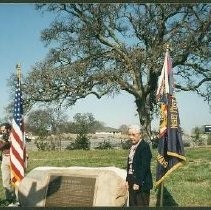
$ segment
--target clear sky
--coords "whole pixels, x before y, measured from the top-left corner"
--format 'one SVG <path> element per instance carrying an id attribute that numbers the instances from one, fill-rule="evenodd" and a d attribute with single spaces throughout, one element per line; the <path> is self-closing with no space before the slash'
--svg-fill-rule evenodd
<path id="1" fill-rule="evenodd" d="M 40 40 L 40 32 L 50 24 L 52 17 L 48 14 L 42 14 L 34 9 L 34 4 L 27 4 L 15 3 L 11 4 L 1 3 L 0 6 L 0 80 L 1 89 L 0 110 L 0 118 L 4 117 L 4 107 L 8 104 L 10 88 L 7 86 L 9 76 L 16 71 L 15 67 L 17 63 L 21 63 L 22 67 L 22 74 L 26 73 L 37 62 L 44 58 L 48 50 Z M 95 119 L 104 122 L 108 126 L 117 128 L 123 124 L 128 124 L 138 123 L 138 118 L 133 96 L 132 96 L 124 92 L 122 94 L 112 98 L 105 97 L 98 101 L 93 95 L 76 103 L 75 106 L 69 108 L 68 113 L 71 119 L 77 113 L 91 113 L 94 115 Z M 187 93 L 176 93 L 182 128 L 187 132 L 190 132 L 193 127 L 207 124 L 211 124 L 211 113 L 206 102 L 195 94 Z M 158 130 L 158 121 L 153 121 L 153 127 Z"/>

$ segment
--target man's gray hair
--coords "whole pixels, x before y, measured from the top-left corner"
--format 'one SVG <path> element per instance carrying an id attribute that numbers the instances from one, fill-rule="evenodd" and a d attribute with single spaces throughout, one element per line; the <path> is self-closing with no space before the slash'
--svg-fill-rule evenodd
<path id="1" fill-rule="evenodd" d="M 132 130 L 139 133 L 141 132 L 141 128 L 140 125 L 136 124 L 132 124 L 134 125 L 130 125 L 128 128 L 128 130 Z"/>

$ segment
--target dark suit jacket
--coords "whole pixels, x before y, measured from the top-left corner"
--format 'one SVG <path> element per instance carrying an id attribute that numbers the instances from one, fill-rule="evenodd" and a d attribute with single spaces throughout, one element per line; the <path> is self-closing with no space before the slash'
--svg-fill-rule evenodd
<path id="1" fill-rule="evenodd" d="M 141 191 L 149 190 L 152 189 L 153 185 L 152 178 L 151 169 L 150 169 L 152 154 L 149 145 L 146 141 L 142 140 L 141 141 L 136 149 L 133 160 L 132 167 L 133 174 L 132 176 L 128 174 L 129 165 L 127 162 L 127 174 L 126 181 L 130 182 L 128 183 L 133 183 L 138 185 L 141 186 Z"/>

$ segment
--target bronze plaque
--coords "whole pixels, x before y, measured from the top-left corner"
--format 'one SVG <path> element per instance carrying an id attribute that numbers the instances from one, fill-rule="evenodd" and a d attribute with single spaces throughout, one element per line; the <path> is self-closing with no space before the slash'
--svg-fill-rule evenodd
<path id="1" fill-rule="evenodd" d="M 46 201 L 45 206 L 48 207 L 91 207 L 93 206 L 94 196 L 96 177 L 87 177 L 68 175 L 64 176 L 58 175 L 50 175 L 49 182 L 47 188 L 46 197 Z"/>

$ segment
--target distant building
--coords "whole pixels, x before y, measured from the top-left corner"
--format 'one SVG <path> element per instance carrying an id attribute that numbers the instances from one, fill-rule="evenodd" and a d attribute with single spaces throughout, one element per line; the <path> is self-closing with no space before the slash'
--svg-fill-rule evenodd
<path id="1" fill-rule="evenodd" d="M 119 131 L 112 131 L 114 132 L 110 131 L 112 132 L 108 132 L 98 131 L 100 132 L 95 132 L 96 135 L 121 135 L 121 131 L 117 132 Z"/>
<path id="2" fill-rule="evenodd" d="M 211 133 L 211 125 L 205 125 L 204 127 L 205 133 L 209 133 L 207 134 Z"/>
<path id="3" fill-rule="evenodd" d="M 35 140 L 37 138 L 30 133 L 25 133 L 25 138 L 26 142 L 30 142 L 31 140 Z"/>
<path id="4" fill-rule="evenodd" d="M 103 130 L 99 130 L 94 133 L 97 135 L 121 135 L 122 134 L 120 130 L 113 128 L 108 127 L 104 127 Z"/>

